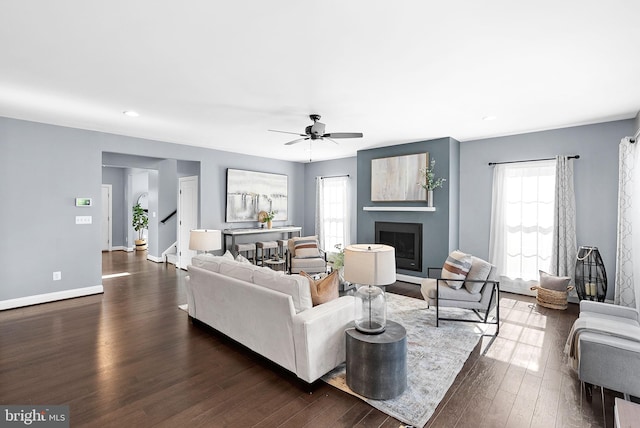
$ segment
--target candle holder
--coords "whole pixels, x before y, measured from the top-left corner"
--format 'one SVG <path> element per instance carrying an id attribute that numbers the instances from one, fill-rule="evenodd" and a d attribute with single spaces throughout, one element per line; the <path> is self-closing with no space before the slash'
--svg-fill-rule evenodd
<path id="1" fill-rule="evenodd" d="M 600 254 L 597 247 L 581 246 L 578 252 L 575 270 L 575 281 L 576 291 L 580 300 L 588 300 L 604 302 L 607 290 L 607 280 L 605 268 Z"/>

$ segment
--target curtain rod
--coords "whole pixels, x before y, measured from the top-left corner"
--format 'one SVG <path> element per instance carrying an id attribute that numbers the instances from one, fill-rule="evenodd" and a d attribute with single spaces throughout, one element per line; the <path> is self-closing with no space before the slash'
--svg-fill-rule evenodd
<path id="1" fill-rule="evenodd" d="M 322 176 L 316 177 L 320 179 L 331 178 L 346 177 L 350 177 L 350 175 L 348 174 L 345 174 L 343 175 L 324 176 Z"/>
<path id="2" fill-rule="evenodd" d="M 528 162 L 542 161 L 551 160 L 555 160 L 555 158 L 542 158 L 540 159 L 521 160 L 513 161 L 495 162 L 491 162 L 487 165 L 492 166 L 500 164 L 519 163 Z M 570 159 L 579 159 L 581 155 L 576 155 L 572 156 L 568 156 L 567 158 Z"/>

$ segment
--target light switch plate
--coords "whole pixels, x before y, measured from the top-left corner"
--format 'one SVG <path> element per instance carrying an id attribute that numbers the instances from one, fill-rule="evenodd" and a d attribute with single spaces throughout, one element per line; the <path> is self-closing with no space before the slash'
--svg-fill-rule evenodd
<path id="1" fill-rule="evenodd" d="M 75 219 L 75 223 L 78 224 L 92 224 L 92 216 L 76 216 Z"/>

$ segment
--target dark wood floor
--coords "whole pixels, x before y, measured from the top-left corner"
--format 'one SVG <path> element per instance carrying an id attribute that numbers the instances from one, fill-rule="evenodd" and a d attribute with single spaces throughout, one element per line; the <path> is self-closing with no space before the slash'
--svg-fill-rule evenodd
<path id="1" fill-rule="evenodd" d="M 104 294 L 0 312 L 0 404 L 69 404 L 72 426 L 171 427 L 398 427 L 400 423 L 354 397 L 319 382 L 309 387 L 269 362 L 199 324 L 190 323 L 185 312 L 177 309 L 177 305 L 186 302 L 183 284 L 186 273 L 173 267 L 146 261 L 143 254 L 115 252 L 103 254 L 103 274 L 125 273 L 129 274 L 103 280 Z M 533 299 L 503 293 L 500 304 L 503 320 L 500 336 L 482 356 L 487 340 L 479 344 L 429 422 L 427 427 L 603 427 L 599 393 L 595 390 L 593 403 L 581 402 L 579 382 L 564 362 L 562 350 L 569 327 L 577 315 L 577 306 L 572 304 L 568 311 L 555 311 L 536 307 Z M 418 285 L 397 283 L 386 290 L 420 298 Z M 606 392 L 607 426 L 612 426 L 613 393 Z"/>

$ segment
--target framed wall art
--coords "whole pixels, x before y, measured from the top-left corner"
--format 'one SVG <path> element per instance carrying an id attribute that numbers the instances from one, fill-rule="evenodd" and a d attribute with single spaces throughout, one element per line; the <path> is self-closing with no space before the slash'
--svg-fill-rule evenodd
<path id="1" fill-rule="evenodd" d="M 420 184 L 423 180 L 421 169 L 428 167 L 429 157 L 429 153 L 421 153 L 417 154 L 374 159 L 371 162 L 371 202 L 388 201 L 424 201 L 427 197 L 427 192 Z"/>
<path id="2" fill-rule="evenodd" d="M 258 212 L 263 211 L 276 211 L 274 221 L 283 221 L 288 219 L 288 179 L 287 175 L 251 171 L 227 168 L 226 222 L 243 222 L 258 221 Z"/>

